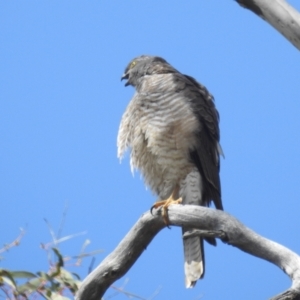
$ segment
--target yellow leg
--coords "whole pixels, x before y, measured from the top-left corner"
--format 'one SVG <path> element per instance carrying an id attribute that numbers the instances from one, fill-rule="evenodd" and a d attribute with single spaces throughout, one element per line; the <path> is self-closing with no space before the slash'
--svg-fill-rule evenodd
<path id="1" fill-rule="evenodd" d="M 175 189 L 174 191 L 169 198 L 165 200 L 161 200 L 154 203 L 154 204 L 151 208 L 151 213 L 153 209 L 156 208 L 156 209 L 160 207 L 162 208 L 162 216 L 164 221 L 166 225 L 169 225 L 168 211 L 168 207 L 173 204 L 179 204 L 182 202 L 182 198 L 180 198 L 174 199 L 174 194 L 176 194 L 179 192 Z"/>

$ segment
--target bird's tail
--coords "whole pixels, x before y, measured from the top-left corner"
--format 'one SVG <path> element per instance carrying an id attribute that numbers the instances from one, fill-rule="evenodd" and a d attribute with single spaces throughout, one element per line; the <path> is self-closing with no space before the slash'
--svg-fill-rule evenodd
<path id="1" fill-rule="evenodd" d="M 183 239 L 184 247 L 184 260 L 185 280 L 187 288 L 191 288 L 195 286 L 197 280 L 204 276 L 204 256 L 203 239 L 198 236 L 191 237 Z M 180 195 L 182 198 L 182 203 L 185 205 L 203 205 L 202 200 L 203 188 L 203 184 L 199 172 L 196 168 L 190 172 L 182 183 L 180 191 Z M 182 230 L 183 234 L 188 231 L 193 231 L 192 228 L 183 227 Z"/>
<path id="2" fill-rule="evenodd" d="M 194 287 L 197 281 L 204 276 L 204 269 L 205 267 L 204 256 L 203 239 L 197 236 L 193 237 L 187 238 L 183 240 L 184 248 L 184 262 L 185 278 L 185 282 L 186 288 L 190 288 Z M 191 230 L 183 227 L 182 231 L 184 235 L 184 233 Z"/>

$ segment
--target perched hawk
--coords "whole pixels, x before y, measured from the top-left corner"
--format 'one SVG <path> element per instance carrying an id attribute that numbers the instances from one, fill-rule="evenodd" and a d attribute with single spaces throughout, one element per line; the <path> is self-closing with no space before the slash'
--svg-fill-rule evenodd
<path id="1" fill-rule="evenodd" d="M 219 116 L 214 104 L 214 100 L 205 87 L 189 76 L 181 73 L 174 68 L 165 60 L 159 57 L 142 55 L 132 60 L 128 65 L 122 78 L 127 80 L 125 86 L 131 85 L 137 89 L 122 118 L 118 135 L 118 157 L 122 158 L 127 148 L 131 149 L 130 165 L 132 170 L 139 169 L 144 177 L 145 182 L 158 197 L 158 202 L 153 206 L 157 207 L 162 206 L 164 212 L 171 203 L 178 203 L 208 206 L 212 200 L 216 208 L 222 210 L 221 192 L 219 174 L 220 165 L 219 158 L 222 152 L 219 142 Z M 186 284 L 187 288 L 193 287 L 198 279 L 202 278 L 204 274 L 204 262 L 203 239 L 196 236 L 184 240 L 184 251 Z M 207 239 L 208 242 L 215 245 L 215 239 Z M 183 233 L 193 229 L 184 227 Z M 164 215 L 166 223 L 168 218 Z"/>

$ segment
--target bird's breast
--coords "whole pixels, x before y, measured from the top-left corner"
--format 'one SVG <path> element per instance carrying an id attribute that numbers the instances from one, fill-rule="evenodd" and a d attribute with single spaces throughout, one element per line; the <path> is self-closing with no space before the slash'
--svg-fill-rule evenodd
<path id="1" fill-rule="evenodd" d="M 195 134 L 199 125 L 187 102 L 178 94 L 170 93 L 158 93 L 146 94 L 140 97 L 143 101 L 139 103 L 139 116 L 135 129 L 140 135 L 139 139 L 134 138 L 132 146 L 131 165 L 141 170 L 146 182 L 156 193 L 162 197 L 167 196 L 171 193 L 174 186 L 184 179 L 193 166 L 190 161 L 189 154 L 189 150 L 192 148 L 195 141 Z"/>
<path id="2" fill-rule="evenodd" d="M 179 93 L 156 93 L 158 94 L 145 95 L 144 100 L 140 105 L 140 125 L 149 149 L 155 154 L 159 155 L 161 151 L 166 151 L 177 152 L 177 155 L 185 155 L 188 150 L 193 147 L 194 137 L 196 131 L 199 130 L 199 124 L 197 119 L 193 113 L 189 104 Z"/>

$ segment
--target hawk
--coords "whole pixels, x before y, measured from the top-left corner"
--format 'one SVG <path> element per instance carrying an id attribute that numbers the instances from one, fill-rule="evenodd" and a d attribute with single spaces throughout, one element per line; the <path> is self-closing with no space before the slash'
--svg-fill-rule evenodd
<path id="1" fill-rule="evenodd" d="M 121 160 L 127 148 L 131 148 L 130 162 L 131 170 L 139 169 L 144 178 L 146 185 L 159 197 L 154 207 L 162 206 L 164 219 L 167 224 L 167 207 L 173 203 L 208 206 L 212 201 L 217 209 L 222 210 L 221 191 L 219 173 L 220 166 L 219 159 L 223 154 L 219 142 L 220 138 L 219 129 L 219 114 L 215 107 L 213 97 L 204 86 L 199 83 L 192 77 L 179 72 L 161 57 L 143 55 L 133 59 L 127 66 L 121 79 L 127 79 L 125 86 L 132 85 L 136 91 L 121 119 L 117 140 L 118 150 L 118 156 Z M 197 280 L 204 276 L 204 259 L 203 238 L 195 236 L 183 240 L 184 246 L 184 258 L 185 280 L 187 289 L 195 286 Z M 192 231 L 192 228 L 182 227 L 183 232 Z M 208 242 L 215 245 L 215 239 L 208 238 Z"/>

